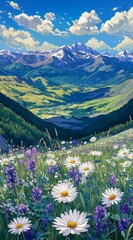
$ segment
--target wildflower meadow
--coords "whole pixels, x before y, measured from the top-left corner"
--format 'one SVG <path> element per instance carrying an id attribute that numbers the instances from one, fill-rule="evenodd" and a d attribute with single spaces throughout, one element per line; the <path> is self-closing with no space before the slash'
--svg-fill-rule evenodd
<path id="1" fill-rule="evenodd" d="M 80 240 L 133 240 L 133 173 L 132 169 L 133 151 L 131 141 L 125 141 L 124 137 L 121 141 L 111 138 L 98 139 L 97 137 L 93 137 L 88 140 L 78 144 L 75 140 L 68 142 L 61 142 L 59 149 L 50 149 L 44 150 L 38 146 L 28 148 L 12 149 L 9 154 L 0 156 L 0 240 L 73 240 L 71 239 Z"/>

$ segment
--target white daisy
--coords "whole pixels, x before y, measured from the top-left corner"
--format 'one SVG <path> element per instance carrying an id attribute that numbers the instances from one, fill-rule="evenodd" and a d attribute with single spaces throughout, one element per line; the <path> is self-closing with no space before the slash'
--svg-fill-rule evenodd
<path id="1" fill-rule="evenodd" d="M 57 162 L 55 160 L 51 159 L 48 159 L 47 158 L 46 163 L 48 166 L 55 165 Z"/>
<path id="2" fill-rule="evenodd" d="M 57 217 L 54 219 L 54 223 L 53 225 L 58 231 L 59 229 L 59 234 L 62 234 L 64 236 L 68 236 L 70 234 L 75 234 L 80 235 L 80 233 L 82 233 L 87 232 L 89 227 L 87 218 L 87 214 L 83 212 L 81 213 L 75 209 L 76 210 L 72 211 L 71 208 L 68 213 L 66 212 L 59 217 Z"/>
<path id="3" fill-rule="evenodd" d="M 90 154 L 94 156 L 101 156 L 102 154 L 102 152 L 98 151 L 90 151 Z"/>
<path id="4" fill-rule="evenodd" d="M 90 162 L 84 162 L 86 163 L 82 163 L 79 167 L 79 171 L 80 173 L 85 175 L 86 176 L 87 176 L 94 171 L 94 165 Z"/>
<path id="5" fill-rule="evenodd" d="M 96 142 L 97 138 L 96 137 L 92 137 L 91 139 L 90 137 L 90 142 L 92 143 Z"/>
<path id="6" fill-rule="evenodd" d="M 1 166 L 6 165 L 9 163 L 9 159 L 7 158 L 4 158 L 0 159 L 0 165 L 3 165 Z"/>
<path id="7" fill-rule="evenodd" d="M 67 168 L 75 167 L 79 165 L 81 163 L 79 157 L 75 157 L 77 156 L 73 157 L 67 157 L 64 164 Z"/>
<path id="8" fill-rule="evenodd" d="M 17 234 L 19 235 L 23 232 L 25 232 L 30 229 L 31 225 L 31 222 L 25 217 L 18 217 L 17 219 L 13 219 L 9 225 L 8 223 L 9 232 L 12 234 Z"/>
<path id="9" fill-rule="evenodd" d="M 117 155 L 119 157 L 127 157 L 129 153 L 129 149 L 124 148 L 120 150 Z"/>
<path id="10" fill-rule="evenodd" d="M 128 159 L 132 160 L 133 158 L 133 153 L 129 153 L 127 156 Z"/>
<path id="11" fill-rule="evenodd" d="M 131 166 L 132 164 L 132 162 L 130 161 L 124 161 L 126 162 L 122 163 L 122 167 L 127 168 Z"/>
<path id="12" fill-rule="evenodd" d="M 102 203 L 107 206 L 108 206 L 108 207 L 112 205 L 117 204 L 120 202 L 122 197 L 124 193 L 119 190 L 121 189 L 113 188 L 115 189 L 111 188 L 107 188 L 109 189 L 106 189 L 104 193 L 102 193 Z"/>
<path id="13" fill-rule="evenodd" d="M 53 188 L 51 192 L 51 194 L 56 201 L 65 203 L 74 201 L 74 200 L 77 196 L 77 192 L 75 187 L 70 182 L 66 181 L 67 182 L 63 182 L 59 183 L 55 186 Z"/>

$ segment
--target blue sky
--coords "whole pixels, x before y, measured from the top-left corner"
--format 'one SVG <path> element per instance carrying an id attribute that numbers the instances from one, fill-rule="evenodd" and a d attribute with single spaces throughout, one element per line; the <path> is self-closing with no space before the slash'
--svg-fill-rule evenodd
<path id="1" fill-rule="evenodd" d="M 56 49 L 60 46 L 66 44 L 70 45 L 76 42 L 83 42 L 88 46 L 100 51 L 109 51 L 111 52 L 125 50 L 133 51 L 133 4 L 131 0 L 57 0 L 19 0 L 7 1 L 3 0 L 0 6 L 0 49 L 11 49 L 15 51 L 29 51 L 34 50 L 42 51 L 50 49 Z"/>

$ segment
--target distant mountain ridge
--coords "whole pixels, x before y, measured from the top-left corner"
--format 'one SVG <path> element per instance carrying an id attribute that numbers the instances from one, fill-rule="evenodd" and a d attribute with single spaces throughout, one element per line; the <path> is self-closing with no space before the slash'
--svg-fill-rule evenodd
<path id="1" fill-rule="evenodd" d="M 23 53 L 19 52 L 15 52 L 8 50 L 0 50 L 0 64 L 5 64 L 14 62 L 24 64 L 26 64 L 33 67 L 44 66 L 48 64 L 52 64 L 57 66 L 61 65 L 61 61 L 63 61 L 63 63 L 66 67 L 70 62 L 70 64 L 74 63 L 78 65 L 79 64 L 83 65 L 86 61 L 84 60 L 94 59 L 98 57 L 98 56 L 102 58 L 103 57 L 105 56 L 109 58 L 115 58 L 122 62 L 133 62 L 133 53 L 126 51 L 125 50 L 115 55 L 111 55 L 110 53 L 101 53 L 97 51 L 92 49 L 91 47 L 87 47 L 85 44 L 81 43 L 76 43 L 71 46 L 65 45 L 64 45 L 58 48 L 58 49 L 54 51 L 34 52 Z M 55 61 L 56 59 L 57 63 Z"/>

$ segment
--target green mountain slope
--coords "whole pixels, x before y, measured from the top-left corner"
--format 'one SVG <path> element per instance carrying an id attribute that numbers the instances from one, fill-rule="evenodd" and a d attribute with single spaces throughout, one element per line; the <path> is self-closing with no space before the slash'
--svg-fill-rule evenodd
<path id="1" fill-rule="evenodd" d="M 132 98 L 133 94 L 133 90 L 131 86 L 133 81 L 132 79 L 130 79 L 121 84 L 103 87 L 91 87 L 81 86 L 83 87 L 68 84 L 62 85 L 54 84 L 46 79 L 42 77 L 38 77 L 30 79 L 20 78 L 16 76 L 0 76 L 0 91 L 4 94 L 18 102 L 39 117 L 43 119 L 63 116 L 66 117 L 75 117 L 79 118 L 86 117 L 92 117 L 111 112 L 121 107 L 125 104 Z"/>

